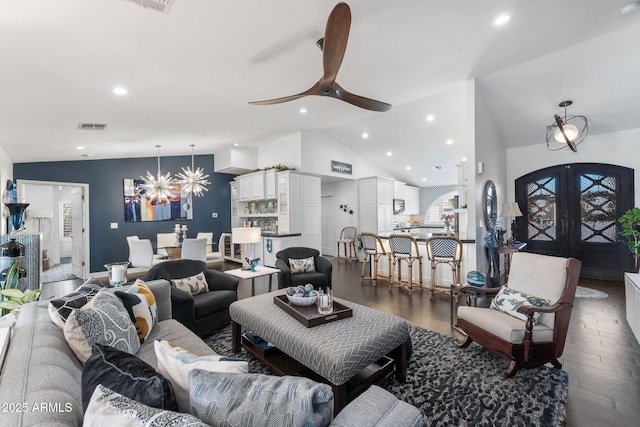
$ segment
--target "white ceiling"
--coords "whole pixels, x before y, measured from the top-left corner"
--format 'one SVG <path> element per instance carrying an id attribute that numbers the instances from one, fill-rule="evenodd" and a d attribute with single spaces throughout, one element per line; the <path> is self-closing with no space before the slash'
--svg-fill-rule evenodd
<path id="1" fill-rule="evenodd" d="M 29 162 L 154 156 L 156 144 L 162 144 L 161 155 L 189 155 L 189 144 L 195 144 L 196 154 L 210 153 L 229 145 L 255 146 L 299 130 L 320 129 L 399 179 L 422 187 L 455 182 L 457 164 L 465 155 L 465 80 L 478 77 L 478 89 L 508 147 L 539 144 L 542 151 L 546 128 L 564 98 L 575 101 L 569 112 L 589 117 L 590 135 L 640 127 L 640 10 L 624 15 L 618 10 L 631 0 L 351 0 L 352 24 L 348 47 L 337 81 L 350 92 L 393 104 L 391 112 L 375 113 L 329 98 L 312 97 L 274 106 L 251 106 L 248 102 L 295 94 L 309 88 L 322 75 L 322 54 L 314 43 L 320 38 L 334 2 L 289 0 L 239 0 L 233 1 L 177 0 L 167 15 L 121 0 L 0 0 L 0 144 L 13 162 Z M 83 131 L 76 129 L 79 123 L 108 123 L 106 131 Z M 512 19 L 500 29 L 491 23 L 499 13 L 510 13 Z M 119 97 L 111 92 L 116 85 L 126 87 L 130 93 Z M 434 165 L 444 166 L 444 172 L 432 171 Z M 434 122 L 425 122 L 427 113 L 435 116 Z M 304 116 L 298 112 L 302 106 L 309 110 Z M 371 135 L 363 141 L 361 132 Z"/>

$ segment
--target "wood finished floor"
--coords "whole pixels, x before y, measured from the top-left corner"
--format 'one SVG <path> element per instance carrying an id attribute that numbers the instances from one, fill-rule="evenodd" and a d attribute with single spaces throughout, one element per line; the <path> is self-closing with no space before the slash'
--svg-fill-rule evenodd
<path id="1" fill-rule="evenodd" d="M 580 279 L 580 285 L 604 291 L 610 296 L 605 299 L 576 298 L 566 345 L 562 359 L 563 367 L 569 374 L 569 393 L 567 409 L 567 427 L 613 426 L 640 426 L 640 347 L 626 321 L 624 283 L 592 279 Z M 427 292 L 414 291 L 412 297 L 400 289 L 395 289 L 390 293 L 385 281 L 380 281 L 377 288 L 368 283 L 360 285 L 361 263 L 333 260 L 333 287 L 335 296 L 403 317 L 411 324 L 451 336 L 463 337 L 450 326 L 450 304 L 448 295 L 436 295 L 430 301 Z M 239 287 L 239 298 L 250 297 L 250 281 L 242 281 Z M 260 278 L 256 280 L 256 293 L 267 292 L 267 279 Z M 225 269 L 236 268 L 237 264 L 225 262 Z"/>

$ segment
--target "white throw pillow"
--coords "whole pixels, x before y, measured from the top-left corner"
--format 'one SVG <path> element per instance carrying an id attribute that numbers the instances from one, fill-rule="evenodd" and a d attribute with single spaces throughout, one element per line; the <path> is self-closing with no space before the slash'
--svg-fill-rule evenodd
<path id="1" fill-rule="evenodd" d="M 113 293 L 103 289 L 93 298 L 93 306 L 89 308 L 81 308 L 72 311 L 67 320 L 64 327 L 64 335 L 68 345 L 83 365 L 91 354 L 91 345 L 95 343 L 110 346 L 130 354 L 136 354 L 140 347 L 140 340 L 128 313 L 120 299 Z"/>
<path id="2" fill-rule="evenodd" d="M 173 285 L 177 288 L 186 292 L 196 295 L 201 293 L 208 292 L 209 288 L 206 280 L 204 271 L 193 276 L 184 278 L 177 279 L 173 279 Z"/>
<path id="3" fill-rule="evenodd" d="M 314 258 L 309 256 L 308 258 L 298 259 L 289 258 L 289 263 L 291 271 L 291 274 L 294 274 L 310 272 L 316 272 Z"/>
<path id="4" fill-rule="evenodd" d="M 491 302 L 490 308 L 498 310 L 524 321 L 527 321 L 527 316 L 517 311 L 519 307 L 526 305 L 538 307 L 547 307 L 550 302 L 548 299 L 539 298 L 516 291 L 503 286 L 501 289 Z M 541 313 L 537 312 L 533 316 L 532 320 L 534 325 L 538 323 Z"/>
<path id="5" fill-rule="evenodd" d="M 248 360 L 227 357 L 215 354 L 213 355 L 199 356 L 179 347 L 172 343 L 161 339 L 157 339 L 154 343 L 155 352 L 157 359 L 157 369 L 160 374 L 171 381 L 180 412 L 190 412 L 188 382 L 188 372 L 194 369 L 200 369 L 212 372 L 241 373 L 248 373 Z"/>

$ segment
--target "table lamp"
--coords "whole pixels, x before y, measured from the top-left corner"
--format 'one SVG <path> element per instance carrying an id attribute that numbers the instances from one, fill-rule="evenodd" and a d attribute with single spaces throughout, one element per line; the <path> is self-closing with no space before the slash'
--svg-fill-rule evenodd
<path id="1" fill-rule="evenodd" d="M 513 217 L 513 220 L 511 224 L 511 242 L 515 242 L 517 238 L 518 229 L 516 221 L 516 218 L 523 216 L 522 212 L 520 211 L 519 206 L 517 202 L 511 203 L 503 203 L 501 212 L 500 216 L 507 218 Z"/>
<path id="2" fill-rule="evenodd" d="M 246 254 L 248 251 L 248 245 L 262 241 L 261 240 L 261 231 L 262 231 L 260 227 L 237 227 L 232 229 L 232 242 L 235 244 L 243 244 L 243 252 L 242 259 L 246 258 Z M 242 270 L 251 270 L 251 265 L 245 266 L 244 260 Z"/>

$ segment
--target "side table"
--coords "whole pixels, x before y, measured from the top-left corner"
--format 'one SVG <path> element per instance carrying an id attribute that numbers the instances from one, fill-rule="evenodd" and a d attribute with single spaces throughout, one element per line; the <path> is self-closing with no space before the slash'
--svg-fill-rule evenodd
<path id="1" fill-rule="evenodd" d="M 238 269 L 228 270 L 224 271 L 224 273 L 231 275 L 240 279 L 251 279 L 251 296 L 255 296 L 255 278 L 265 276 L 269 276 L 269 292 L 271 292 L 273 275 L 277 273 L 281 272 L 281 270 L 274 268 L 262 266 L 257 266 L 255 269 L 256 271 Z"/>
<path id="2" fill-rule="evenodd" d="M 510 262 L 511 254 L 518 252 L 525 251 L 527 244 L 526 242 L 513 242 L 500 245 L 497 247 L 496 252 L 498 255 L 503 254 L 504 258 L 505 286 L 508 282 L 508 278 L 510 266 Z"/>

